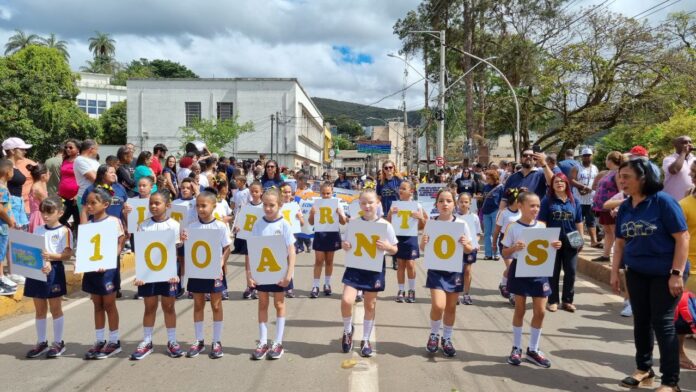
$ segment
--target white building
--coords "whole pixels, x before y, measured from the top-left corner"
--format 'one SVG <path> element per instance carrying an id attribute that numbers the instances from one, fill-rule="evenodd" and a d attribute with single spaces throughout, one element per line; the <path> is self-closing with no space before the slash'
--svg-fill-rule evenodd
<path id="1" fill-rule="evenodd" d="M 78 107 L 88 114 L 92 118 L 97 118 L 105 111 L 117 103 L 126 100 L 127 94 L 125 86 L 115 86 L 110 84 L 111 75 L 107 74 L 98 74 L 82 72 L 77 72 L 79 77 L 75 84 L 81 92 L 77 95 L 76 102 Z"/>
<path id="2" fill-rule="evenodd" d="M 215 79 L 134 79 L 128 81 L 128 141 L 150 151 L 155 144 L 162 143 L 173 151 L 182 151 L 181 128 L 191 124 L 197 118 L 223 120 L 238 114 L 240 124 L 250 121 L 254 124 L 254 131 L 240 135 L 239 139 L 231 142 L 225 153 L 234 155 L 238 159 L 252 158 L 257 159 L 261 153 L 270 158 L 271 147 L 277 155 L 279 165 L 297 169 L 304 168 L 314 175 L 321 174 L 322 166 L 328 158 L 330 134 L 323 126 L 323 117 L 309 96 L 295 78 L 237 78 Z M 273 136 L 271 132 L 271 115 L 280 116 L 279 129 L 273 121 Z"/>

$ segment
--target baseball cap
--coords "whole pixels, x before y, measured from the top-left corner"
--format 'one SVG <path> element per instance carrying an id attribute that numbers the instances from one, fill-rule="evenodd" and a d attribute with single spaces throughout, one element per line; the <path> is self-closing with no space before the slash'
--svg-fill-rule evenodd
<path id="1" fill-rule="evenodd" d="M 634 156 L 644 157 L 648 157 L 648 150 L 644 147 L 639 145 L 635 145 L 628 153 Z"/>
<path id="2" fill-rule="evenodd" d="M 581 155 L 593 155 L 593 153 L 591 149 L 589 148 L 583 148 L 581 152 Z"/>
<path id="3" fill-rule="evenodd" d="M 32 147 L 32 145 L 30 144 L 26 144 L 21 138 L 15 137 L 11 137 L 2 142 L 2 146 L 3 150 L 22 149 L 28 149 Z"/>

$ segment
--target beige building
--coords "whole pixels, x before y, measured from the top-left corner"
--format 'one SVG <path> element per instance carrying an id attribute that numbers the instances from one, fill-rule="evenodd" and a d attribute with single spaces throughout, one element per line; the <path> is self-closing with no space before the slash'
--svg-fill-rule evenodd
<path id="1" fill-rule="evenodd" d="M 338 154 L 335 157 L 333 163 L 334 168 L 341 170 L 345 170 L 347 177 L 358 177 L 364 175 L 369 154 L 357 152 L 357 150 L 340 150 Z"/>
<path id="2" fill-rule="evenodd" d="M 386 126 L 374 126 L 371 139 L 376 140 L 391 141 L 391 154 L 387 155 L 376 155 L 375 158 L 377 161 L 375 167 L 380 167 L 381 163 L 387 160 L 393 161 L 398 169 L 398 172 L 403 172 L 406 170 L 408 162 L 407 158 L 404 135 L 405 133 L 405 124 L 401 122 L 390 121 Z"/>

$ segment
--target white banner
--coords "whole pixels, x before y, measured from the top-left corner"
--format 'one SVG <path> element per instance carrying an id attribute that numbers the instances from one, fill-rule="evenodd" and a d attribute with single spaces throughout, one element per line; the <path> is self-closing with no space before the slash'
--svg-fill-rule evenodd
<path id="1" fill-rule="evenodd" d="M 351 245 L 351 249 L 346 252 L 345 259 L 345 265 L 347 267 L 378 272 L 382 271 L 383 263 L 385 252 L 376 248 L 376 241 L 380 239 L 386 240 L 387 234 L 387 223 L 373 222 L 367 222 L 359 219 L 349 221 L 346 230 L 346 239 Z"/>
<path id="2" fill-rule="evenodd" d="M 151 214 L 149 210 L 149 199 L 143 198 L 128 198 L 126 202 L 132 209 L 130 213 L 127 216 L 127 221 L 128 225 L 127 228 L 129 233 L 135 233 L 139 224 L 143 222 L 146 219 L 150 218 Z"/>
<path id="3" fill-rule="evenodd" d="M 424 211 L 428 216 L 428 218 L 435 217 L 439 216 L 439 212 L 435 206 L 435 202 L 431 202 L 427 201 L 425 202 L 420 202 L 421 206 L 422 206 Z"/>
<path id="4" fill-rule="evenodd" d="M 235 218 L 234 227 L 240 228 L 236 235 L 236 238 L 241 239 L 248 239 L 251 235 L 255 223 L 264 216 L 263 209 L 256 206 L 252 206 L 247 204 L 242 207 Z"/>
<path id="5" fill-rule="evenodd" d="M 391 215 L 391 223 L 397 236 L 418 236 L 418 220 L 412 217 L 412 214 L 419 211 L 418 203 L 413 201 L 394 201 L 391 205 L 392 208 L 397 208 L 398 212 Z"/>
<path id="6" fill-rule="evenodd" d="M 339 205 L 339 200 L 335 198 L 330 199 L 316 199 L 314 202 L 315 215 L 314 216 L 314 232 L 338 232 L 340 229 L 340 223 L 339 223 L 337 210 Z"/>
<path id="7" fill-rule="evenodd" d="M 175 230 L 168 230 L 164 231 L 156 231 L 138 232 L 134 233 L 135 254 L 136 268 L 136 279 L 144 281 L 145 283 L 158 282 L 166 282 L 177 276 L 176 235 Z"/>
<path id="8" fill-rule="evenodd" d="M 41 271 L 44 265 L 42 254 L 45 247 L 45 237 L 32 234 L 19 230 L 9 229 L 9 256 L 10 270 L 14 273 L 29 278 L 45 282 L 47 281 L 47 275 Z"/>
<path id="9" fill-rule="evenodd" d="M 247 241 L 250 265 L 250 270 L 254 281 L 259 285 L 276 284 L 286 276 L 288 267 L 288 254 L 287 247 L 283 236 L 279 235 L 271 236 L 251 236 Z"/>
<path id="10" fill-rule="evenodd" d="M 301 200 L 300 204 L 300 208 L 303 214 L 305 219 L 305 223 L 302 227 L 302 233 L 309 235 L 312 235 L 314 232 L 314 227 L 309 224 L 309 220 L 308 218 L 315 199 L 311 198 L 306 200 Z"/>
<path id="11" fill-rule="evenodd" d="M 447 184 L 441 183 L 436 183 L 434 184 L 428 183 L 417 184 L 417 198 L 418 202 L 435 202 L 437 193 L 441 189 L 447 187 Z"/>
<path id="12" fill-rule="evenodd" d="M 284 203 L 281 209 L 281 214 L 286 221 L 290 226 L 293 234 L 300 233 L 302 229 L 300 221 L 297 217 L 298 212 L 300 212 L 300 205 L 294 202 L 289 203 Z"/>
<path id="13" fill-rule="evenodd" d="M 222 250 L 218 240 L 211 244 L 210 239 L 219 239 L 219 235 L 218 230 L 210 229 L 187 229 L 187 239 L 184 244 L 185 250 L 185 274 L 187 278 L 210 279 L 219 279 L 222 275 Z"/>
<path id="14" fill-rule="evenodd" d="M 551 246 L 551 242 L 558 241 L 560 232 L 560 228 L 524 228 L 520 234 L 520 240 L 526 244 L 526 248 L 519 252 L 520 256 L 517 260 L 515 277 L 549 277 L 553 275 L 556 254 L 557 250 Z"/>
<path id="15" fill-rule="evenodd" d="M 190 212 L 190 207 L 186 204 L 172 204 L 168 212 L 169 216 L 173 219 L 179 223 L 181 228 L 185 228 L 186 223 L 188 216 Z"/>
<path id="16" fill-rule="evenodd" d="M 432 220 L 428 220 L 423 234 L 429 236 L 429 240 L 425 247 L 424 267 L 427 269 L 452 272 L 463 272 L 463 247 L 459 241 L 461 236 L 466 234 L 466 223 L 462 222 L 448 222 Z"/>
<path id="17" fill-rule="evenodd" d="M 83 224 L 78 226 L 78 238 L 76 250 L 76 254 L 75 273 L 79 273 L 96 271 L 100 269 L 107 270 L 117 268 L 118 242 L 118 230 L 117 223 L 109 218 L 100 222 Z"/>

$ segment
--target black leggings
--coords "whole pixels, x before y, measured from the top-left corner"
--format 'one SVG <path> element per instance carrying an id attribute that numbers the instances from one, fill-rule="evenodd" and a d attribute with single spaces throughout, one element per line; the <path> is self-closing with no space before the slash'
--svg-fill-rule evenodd
<path id="1" fill-rule="evenodd" d="M 64 225 L 71 228 L 74 234 L 75 233 L 80 222 L 80 217 L 78 208 L 77 204 L 77 200 L 64 200 L 64 212 L 59 221 Z M 72 215 L 73 220 L 73 224 L 71 225 L 67 222 Z"/>

